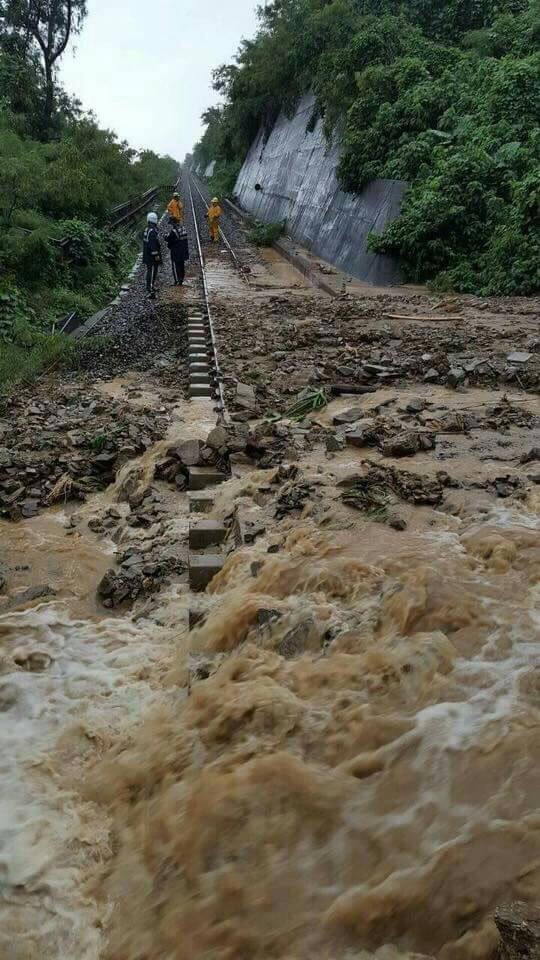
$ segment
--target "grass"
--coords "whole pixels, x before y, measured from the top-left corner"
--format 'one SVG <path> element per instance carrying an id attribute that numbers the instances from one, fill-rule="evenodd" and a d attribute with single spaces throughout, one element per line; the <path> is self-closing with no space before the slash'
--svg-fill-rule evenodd
<path id="1" fill-rule="evenodd" d="M 279 237 L 283 233 L 284 225 L 282 222 L 271 222 L 267 223 L 257 223 L 253 228 L 248 231 L 247 236 L 249 240 L 257 246 L 271 246 Z"/>
<path id="2" fill-rule="evenodd" d="M 35 334 L 31 343 L 14 342 L 10 344 L 0 340 L 0 395 L 6 396 L 18 383 L 31 381 L 41 374 L 55 367 L 68 365 L 76 369 L 81 358 L 104 343 L 107 338 L 94 337 L 76 340 L 64 334 Z"/>

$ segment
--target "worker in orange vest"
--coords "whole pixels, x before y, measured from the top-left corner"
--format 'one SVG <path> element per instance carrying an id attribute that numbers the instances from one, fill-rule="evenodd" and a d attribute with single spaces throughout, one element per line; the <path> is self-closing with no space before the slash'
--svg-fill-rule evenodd
<path id="1" fill-rule="evenodd" d="M 212 241 L 219 241 L 219 220 L 223 213 L 223 211 L 216 196 L 212 200 L 207 213 L 210 234 Z"/>
<path id="2" fill-rule="evenodd" d="M 179 196 L 178 192 L 175 192 L 167 207 L 167 212 L 172 219 L 178 223 L 182 222 L 184 218 L 184 209 L 183 204 Z"/>

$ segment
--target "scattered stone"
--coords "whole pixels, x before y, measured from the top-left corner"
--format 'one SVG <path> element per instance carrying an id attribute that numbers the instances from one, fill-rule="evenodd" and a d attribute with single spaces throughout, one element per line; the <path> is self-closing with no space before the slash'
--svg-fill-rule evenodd
<path id="1" fill-rule="evenodd" d="M 47 584 L 42 584 L 34 587 L 30 587 L 15 596 L 14 600 L 17 606 L 23 604 L 29 603 L 35 600 L 57 595 L 55 589 Z"/>
<path id="2" fill-rule="evenodd" d="M 262 627 L 278 620 L 282 617 L 281 611 L 270 608 L 260 608 L 256 614 L 256 622 L 257 626 Z"/>
<path id="3" fill-rule="evenodd" d="M 221 424 L 217 424 L 209 434 L 206 440 L 206 444 L 212 449 L 222 454 L 226 453 L 229 446 L 229 436 L 227 431 Z"/>
<path id="4" fill-rule="evenodd" d="M 338 452 L 344 450 L 346 445 L 346 440 L 343 434 L 335 433 L 337 434 L 331 434 L 327 436 L 325 445 L 327 452 Z"/>
<path id="5" fill-rule="evenodd" d="M 507 361 L 511 363 L 515 363 L 522 364 L 527 363 L 531 358 L 533 354 L 525 352 L 516 351 L 507 355 Z"/>
<path id="6" fill-rule="evenodd" d="M 461 384 L 465 381 L 466 375 L 465 370 L 461 367 L 451 367 L 447 376 L 447 383 L 454 388 Z"/>
<path id="7" fill-rule="evenodd" d="M 401 531 L 407 529 L 407 523 L 405 519 L 399 514 L 394 512 L 388 513 L 387 521 L 388 525 L 394 529 Z"/>
<path id="8" fill-rule="evenodd" d="M 276 646 L 276 652 L 286 659 L 291 659 L 304 653 L 314 625 L 312 619 L 308 619 L 300 623 L 288 631 Z"/>
<path id="9" fill-rule="evenodd" d="M 336 426 L 340 426 L 353 423 L 365 417 L 365 411 L 360 407 L 353 407 L 333 416 L 333 424 Z"/>
<path id="10" fill-rule="evenodd" d="M 195 466 L 199 465 L 201 458 L 201 452 L 202 442 L 197 439 L 189 439 L 169 448 L 166 452 L 168 457 L 174 458 L 186 466 Z"/>
<path id="11" fill-rule="evenodd" d="M 526 464 L 535 461 L 540 461 L 540 447 L 534 446 L 520 457 L 520 464 Z"/>
<path id="12" fill-rule="evenodd" d="M 235 403 L 243 409 L 247 411 L 255 411 L 257 407 L 256 395 L 253 387 L 246 383 L 238 382 L 236 386 Z"/>
<path id="13" fill-rule="evenodd" d="M 518 901 L 501 907 L 496 910 L 494 919 L 501 938 L 499 950 L 500 960 L 538 960 L 540 956 L 540 907 L 531 904 Z"/>
<path id="14" fill-rule="evenodd" d="M 382 444 L 382 452 L 384 456 L 392 456 L 396 457 L 411 456 L 422 450 L 427 450 L 435 448 L 435 438 L 433 434 L 414 432 L 416 431 L 405 431 L 402 433 L 388 438 Z"/>
<path id="15" fill-rule="evenodd" d="M 416 414 L 422 412 L 429 405 L 427 401 L 421 398 L 413 398 L 407 403 L 405 407 L 405 411 L 409 413 Z"/>

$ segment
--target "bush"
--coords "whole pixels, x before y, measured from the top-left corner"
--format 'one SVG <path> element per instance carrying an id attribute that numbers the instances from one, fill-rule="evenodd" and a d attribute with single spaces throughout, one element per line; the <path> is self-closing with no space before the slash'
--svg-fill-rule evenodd
<path id="1" fill-rule="evenodd" d="M 4 284 L 0 286 L 0 343 L 4 345 L 15 341 L 16 337 L 17 329 L 23 323 L 33 320 L 33 313 L 20 290 L 14 286 Z"/>
<path id="2" fill-rule="evenodd" d="M 444 0 L 348 0 L 280 0 L 260 8 L 261 28 L 254 40 L 241 44 L 236 63 L 215 70 L 214 86 L 224 97 L 224 105 L 207 110 L 204 136 L 193 152 L 196 161 L 217 160 L 216 170 L 243 161 L 256 129 L 268 129 L 279 110 L 290 110 L 299 94 L 312 90 L 316 97 L 314 115 L 322 117 L 327 137 L 340 136 L 342 147 L 338 178 L 343 189 L 356 194 L 375 178 L 402 179 L 411 183 L 401 215 L 382 236 L 371 238 L 371 249 L 399 256 L 405 278 L 485 294 L 530 293 L 538 289 L 538 197 L 540 73 L 538 0 Z"/>
<path id="3" fill-rule="evenodd" d="M 249 230 L 247 235 L 249 240 L 257 246 L 270 246 L 282 235 L 284 228 L 284 223 L 280 222 L 271 222 L 267 223 L 257 223 L 254 227 Z"/>

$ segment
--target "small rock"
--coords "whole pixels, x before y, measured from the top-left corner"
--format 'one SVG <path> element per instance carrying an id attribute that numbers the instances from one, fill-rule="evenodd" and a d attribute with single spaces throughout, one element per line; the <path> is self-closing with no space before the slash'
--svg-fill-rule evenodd
<path id="1" fill-rule="evenodd" d="M 540 447 L 533 447 L 521 456 L 520 460 L 520 464 L 526 464 L 530 462 L 536 461 L 540 461 Z"/>
<path id="2" fill-rule="evenodd" d="M 246 410 L 253 411 L 257 408 L 257 402 L 255 392 L 253 388 L 249 384 L 238 382 L 236 386 L 235 402 L 239 406 Z"/>
<path id="3" fill-rule="evenodd" d="M 19 594 L 14 598 L 17 604 L 32 602 L 33 600 L 56 595 L 56 591 L 48 584 L 44 584 L 35 587 L 31 587 Z"/>
<path id="4" fill-rule="evenodd" d="M 363 417 L 365 411 L 360 407 L 353 407 L 338 414 L 333 417 L 333 425 L 339 426 L 351 423 L 354 423 Z"/>
<path id="5" fill-rule="evenodd" d="M 395 529 L 401 531 L 407 529 L 407 523 L 405 519 L 399 514 L 395 513 L 389 513 L 387 520 L 388 525 Z"/>
<path id="6" fill-rule="evenodd" d="M 346 444 L 345 435 L 337 433 L 335 434 L 330 434 L 326 439 L 326 444 L 325 444 L 327 452 L 336 452 L 341 451 L 345 448 Z"/>
<path id="7" fill-rule="evenodd" d="M 456 387 L 464 381 L 466 376 L 465 371 L 462 367 L 452 367 L 449 371 L 447 377 L 447 381 L 450 386 Z"/>
<path id="8" fill-rule="evenodd" d="M 168 450 L 166 454 L 175 456 L 179 460 L 186 466 L 198 466 L 201 456 L 201 441 L 197 439 L 191 439 L 183 442 Z"/>
<path id="9" fill-rule="evenodd" d="M 280 619 L 283 614 L 278 610 L 270 608 L 260 608 L 256 614 L 256 622 L 258 626 L 263 626 L 267 624 Z"/>
<path id="10" fill-rule="evenodd" d="M 209 434 L 206 440 L 207 446 L 216 451 L 223 452 L 227 450 L 228 444 L 228 432 L 221 424 L 217 424 Z"/>
<path id="11" fill-rule="evenodd" d="M 312 620 L 307 620 L 298 624 L 286 633 L 280 642 L 276 645 L 276 651 L 287 660 L 302 654 L 305 650 L 307 641 L 310 635 L 313 625 Z"/>
<path id="12" fill-rule="evenodd" d="M 400 457 L 413 455 L 423 449 L 433 449 L 435 445 L 435 441 L 433 435 L 424 433 L 420 434 L 414 431 L 404 431 L 403 433 L 392 436 L 385 440 L 382 445 L 382 452 L 384 456 L 389 456 Z"/>
<path id="13" fill-rule="evenodd" d="M 413 398 L 406 404 L 405 411 L 409 413 L 416 414 L 421 412 L 428 406 L 428 402 L 421 398 Z"/>

